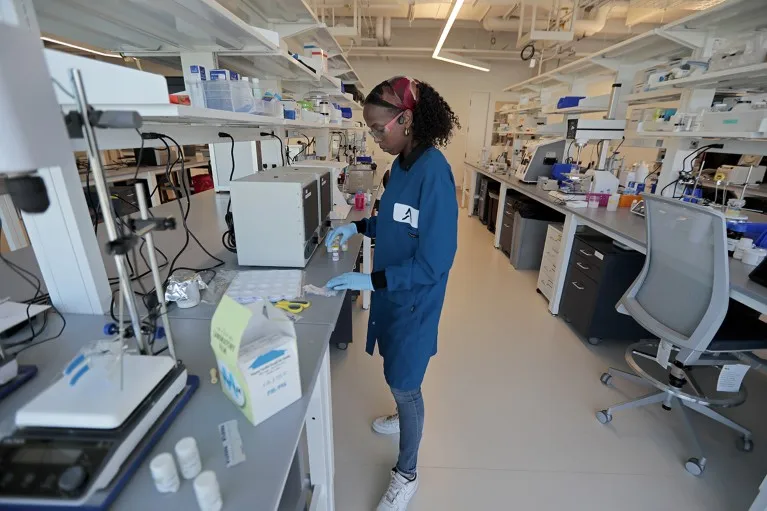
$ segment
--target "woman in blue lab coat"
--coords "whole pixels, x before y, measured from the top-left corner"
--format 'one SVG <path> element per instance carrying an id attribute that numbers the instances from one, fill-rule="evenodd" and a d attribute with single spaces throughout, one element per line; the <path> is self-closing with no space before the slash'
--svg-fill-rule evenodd
<path id="1" fill-rule="evenodd" d="M 338 290 L 373 290 L 366 351 L 372 355 L 376 344 L 383 359 L 384 375 L 396 402 L 398 413 L 374 420 L 372 429 L 383 434 L 400 433 L 399 459 L 391 475 L 390 486 L 378 505 L 377 511 L 404 511 L 418 486 L 416 473 L 417 457 L 423 429 L 424 407 L 421 386 L 429 360 L 437 351 L 438 328 L 448 277 L 457 247 L 457 205 L 455 184 L 450 165 L 437 146 L 445 146 L 455 129 L 461 129 L 458 119 L 441 95 L 428 84 L 405 77 L 395 77 L 376 86 L 365 100 L 363 115 L 372 136 L 383 151 L 398 156 L 392 165 L 390 177 L 377 216 L 342 226 L 328 235 L 327 244 L 340 235 L 343 241 L 357 233 L 377 239 L 372 274 L 348 273 L 331 279 L 326 286 Z"/>

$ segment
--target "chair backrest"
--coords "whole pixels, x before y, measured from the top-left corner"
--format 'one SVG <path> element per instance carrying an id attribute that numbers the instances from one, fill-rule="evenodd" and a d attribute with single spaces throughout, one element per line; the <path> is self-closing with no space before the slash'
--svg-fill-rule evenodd
<path id="1" fill-rule="evenodd" d="M 637 322 L 650 332 L 680 347 L 697 353 L 707 348 L 725 317 L 729 301 L 729 266 L 726 235 L 726 221 L 723 214 L 709 208 L 656 195 L 644 194 L 647 234 L 647 250 L 645 264 L 640 274 L 619 302 Z"/>

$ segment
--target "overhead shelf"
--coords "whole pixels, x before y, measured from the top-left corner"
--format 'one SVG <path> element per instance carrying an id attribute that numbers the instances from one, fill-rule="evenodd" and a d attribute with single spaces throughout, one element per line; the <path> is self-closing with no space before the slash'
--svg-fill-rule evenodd
<path id="1" fill-rule="evenodd" d="M 764 89 L 767 85 L 767 63 L 760 63 L 747 66 L 710 72 L 695 76 L 657 83 L 657 88 L 667 89 L 670 88 L 696 88 L 709 87 L 718 89 L 745 90 L 749 90 Z"/>
<path id="2" fill-rule="evenodd" d="M 674 101 L 680 100 L 681 95 L 681 91 L 671 89 L 664 89 L 660 90 L 653 90 L 625 95 L 623 99 L 628 105 L 638 105 Z"/>
<path id="3" fill-rule="evenodd" d="M 655 131 L 644 131 L 637 129 L 636 136 L 642 138 L 657 138 L 661 139 L 665 138 L 710 139 L 716 139 L 723 140 L 727 139 L 744 140 L 767 140 L 767 133 L 759 132 L 715 132 L 697 131 L 677 132 Z"/>
<path id="4" fill-rule="evenodd" d="M 707 31 L 718 35 L 742 33 L 764 27 L 764 0 L 729 0 L 716 6 L 628 39 L 590 55 L 505 88 L 504 91 L 539 90 L 546 87 L 569 83 L 580 78 L 597 74 L 613 74 L 618 67 L 625 66 L 647 67 L 676 58 L 690 56 L 695 49 L 703 46 Z"/>
<path id="5" fill-rule="evenodd" d="M 246 55 L 226 52 L 219 53 L 219 66 L 237 71 L 246 76 L 271 79 L 281 78 L 283 80 L 291 82 L 319 82 L 319 77 L 312 69 L 288 54 L 285 50 L 269 54 Z"/>
<path id="6" fill-rule="evenodd" d="M 117 52 L 220 51 L 232 50 L 275 51 L 279 49 L 279 37 L 277 33 L 250 25 L 214 0 L 101 1 L 97 2 L 86 0 L 33 0 L 35 11 L 42 32 L 57 35 L 90 45 Z"/>

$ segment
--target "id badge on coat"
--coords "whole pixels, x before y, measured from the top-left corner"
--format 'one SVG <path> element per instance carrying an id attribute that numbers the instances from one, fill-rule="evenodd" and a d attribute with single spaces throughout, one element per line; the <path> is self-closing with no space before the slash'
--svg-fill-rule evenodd
<path id="1" fill-rule="evenodd" d="M 397 222 L 406 223 L 412 227 L 417 229 L 418 227 L 419 210 L 406 204 L 399 203 L 395 203 L 393 209 L 393 220 Z"/>

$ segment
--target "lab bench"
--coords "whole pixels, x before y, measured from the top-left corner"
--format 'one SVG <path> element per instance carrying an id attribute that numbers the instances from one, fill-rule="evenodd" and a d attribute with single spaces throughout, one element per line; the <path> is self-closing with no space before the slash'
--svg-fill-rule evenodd
<path id="1" fill-rule="evenodd" d="M 303 397 L 257 427 L 252 426 L 222 392 L 219 384 L 210 384 L 209 370 L 217 365 L 210 344 L 210 322 L 216 306 L 204 302 L 190 309 L 171 307 L 169 314 L 178 356 L 186 365 L 190 373 L 201 377 L 200 387 L 124 489 L 112 509 L 152 509 L 162 506 L 178 509 L 197 509 L 191 482 L 185 481 L 177 494 L 159 494 L 153 487 L 148 467 L 149 459 L 161 452 L 171 452 L 175 442 L 185 436 L 194 436 L 198 442 L 204 469 L 213 469 L 218 477 L 226 509 L 304 509 L 299 504 L 311 498 L 324 500 L 323 509 L 333 510 L 333 452 L 329 365 L 329 343 L 345 344 L 352 341 L 351 317 L 353 302 L 350 292 L 333 297 L 309 296 L 312 306 L 302 313 L 296 326 Z M 111 320 L 106 316 L 87 316 L 66 314 L 67 326 L 60 338 L 27 350 L 19 355 L 20 363 L 38 365 L 38 376 L 2 402 L 0 420 L 12 418 L 15 410 L 49 385 L 82 344 L 103 337 L 103 325 Z M 209 191 L 191 196 L 191 211 L 186 224 L 211 253 L 225 262 L 215 270 L 250 270 L 258 268 L 237 266 L 236 254 L 224 250 L 221 241 L 228 196 Z M 321 287 L 332 277 L 370 263 L 370 239 L 356 236 L 349 240 L 349 250 L 342 253 L 339 261 L 333 261 L 321 244 L 305 269 L 305 282 Z M 245 463 L 226 469 L 217 425 L 237 418 L 247 458 Z M 34 290 L 5 265 L 0 264 L 1 294 L 17 301 L 30 299 Z M 184 229 L 155 233 L 155 245 L 172 258 L 185 243 Z M 210 266 L 215 262 L 192 241 L 178 260 L 177 266 L 199 268 Z M 4 255 L 40 278 L 41 273 L 31 246 Z M 175 201 L 151 209 L 154 216 L 180 216 Z M 47 329 L 39 335 L 46 337 L 57 332 L 62 323 L 52 314 Z M 371 205 L 363 211 L 352 210 L 345 222 L 370 216 Z M 113 259 L 105 255 L 104 261 L 108 276 L 116 275 Z M 308 456 L 299 456 L 301 438 L 306 438 Z M 101 228 L 98 237 L 102 250 L 107 238 Z M 310 472 L 312 489 L 304 484 L 305 472 Z M 308 468 L 300 465 L 303 458 L 308 458 Z M 153 288 L 148 277 L 143 282 Z"/>
<path id="2" fill-rule="evenodd" d="M 523 194 L 565 215 L 561 241 L 554 270 L 555 276 L 552 283 L 549 310 L 554 315 L 559 315 L 563 293 L 567 280 L 566 275 L 576 235 L 580 226 L 586 226 L 642 254 L 646 253 L 646 232 L 645 219 L 630 212 L 628 208 L 620 208 L 612 213 L 604 208 L 587 208 L 571 209 L 556 203 L 549 196 L 548 191 L 541 190 L 534 184 L 526 184 L 511 176 L 489 172 L 477 164 L 470 162 L 464 162 L 464 169 L 471 174 L 470 179 L 464 181 L 470 186 L 468 212 L 472 216 L 477 195 L 477 185 L 479 175 L 500 185 L 500 201 L 504 204 L 509 190 Z M 748 275 L 753 268 L 731 258 L 729 265 L 730 269 L 730 297 L 763 314 L 767 314 L 767 288 L 749 280 Z M 767 222 L 767 216 L 749 212 L 749 218 L 756 222 Z M 495 246 L 499 248 L 501 229 L 496 229 Z M 500 213 L 495 220 L 497 225 L 501 225 L 504 217 Z"/>

